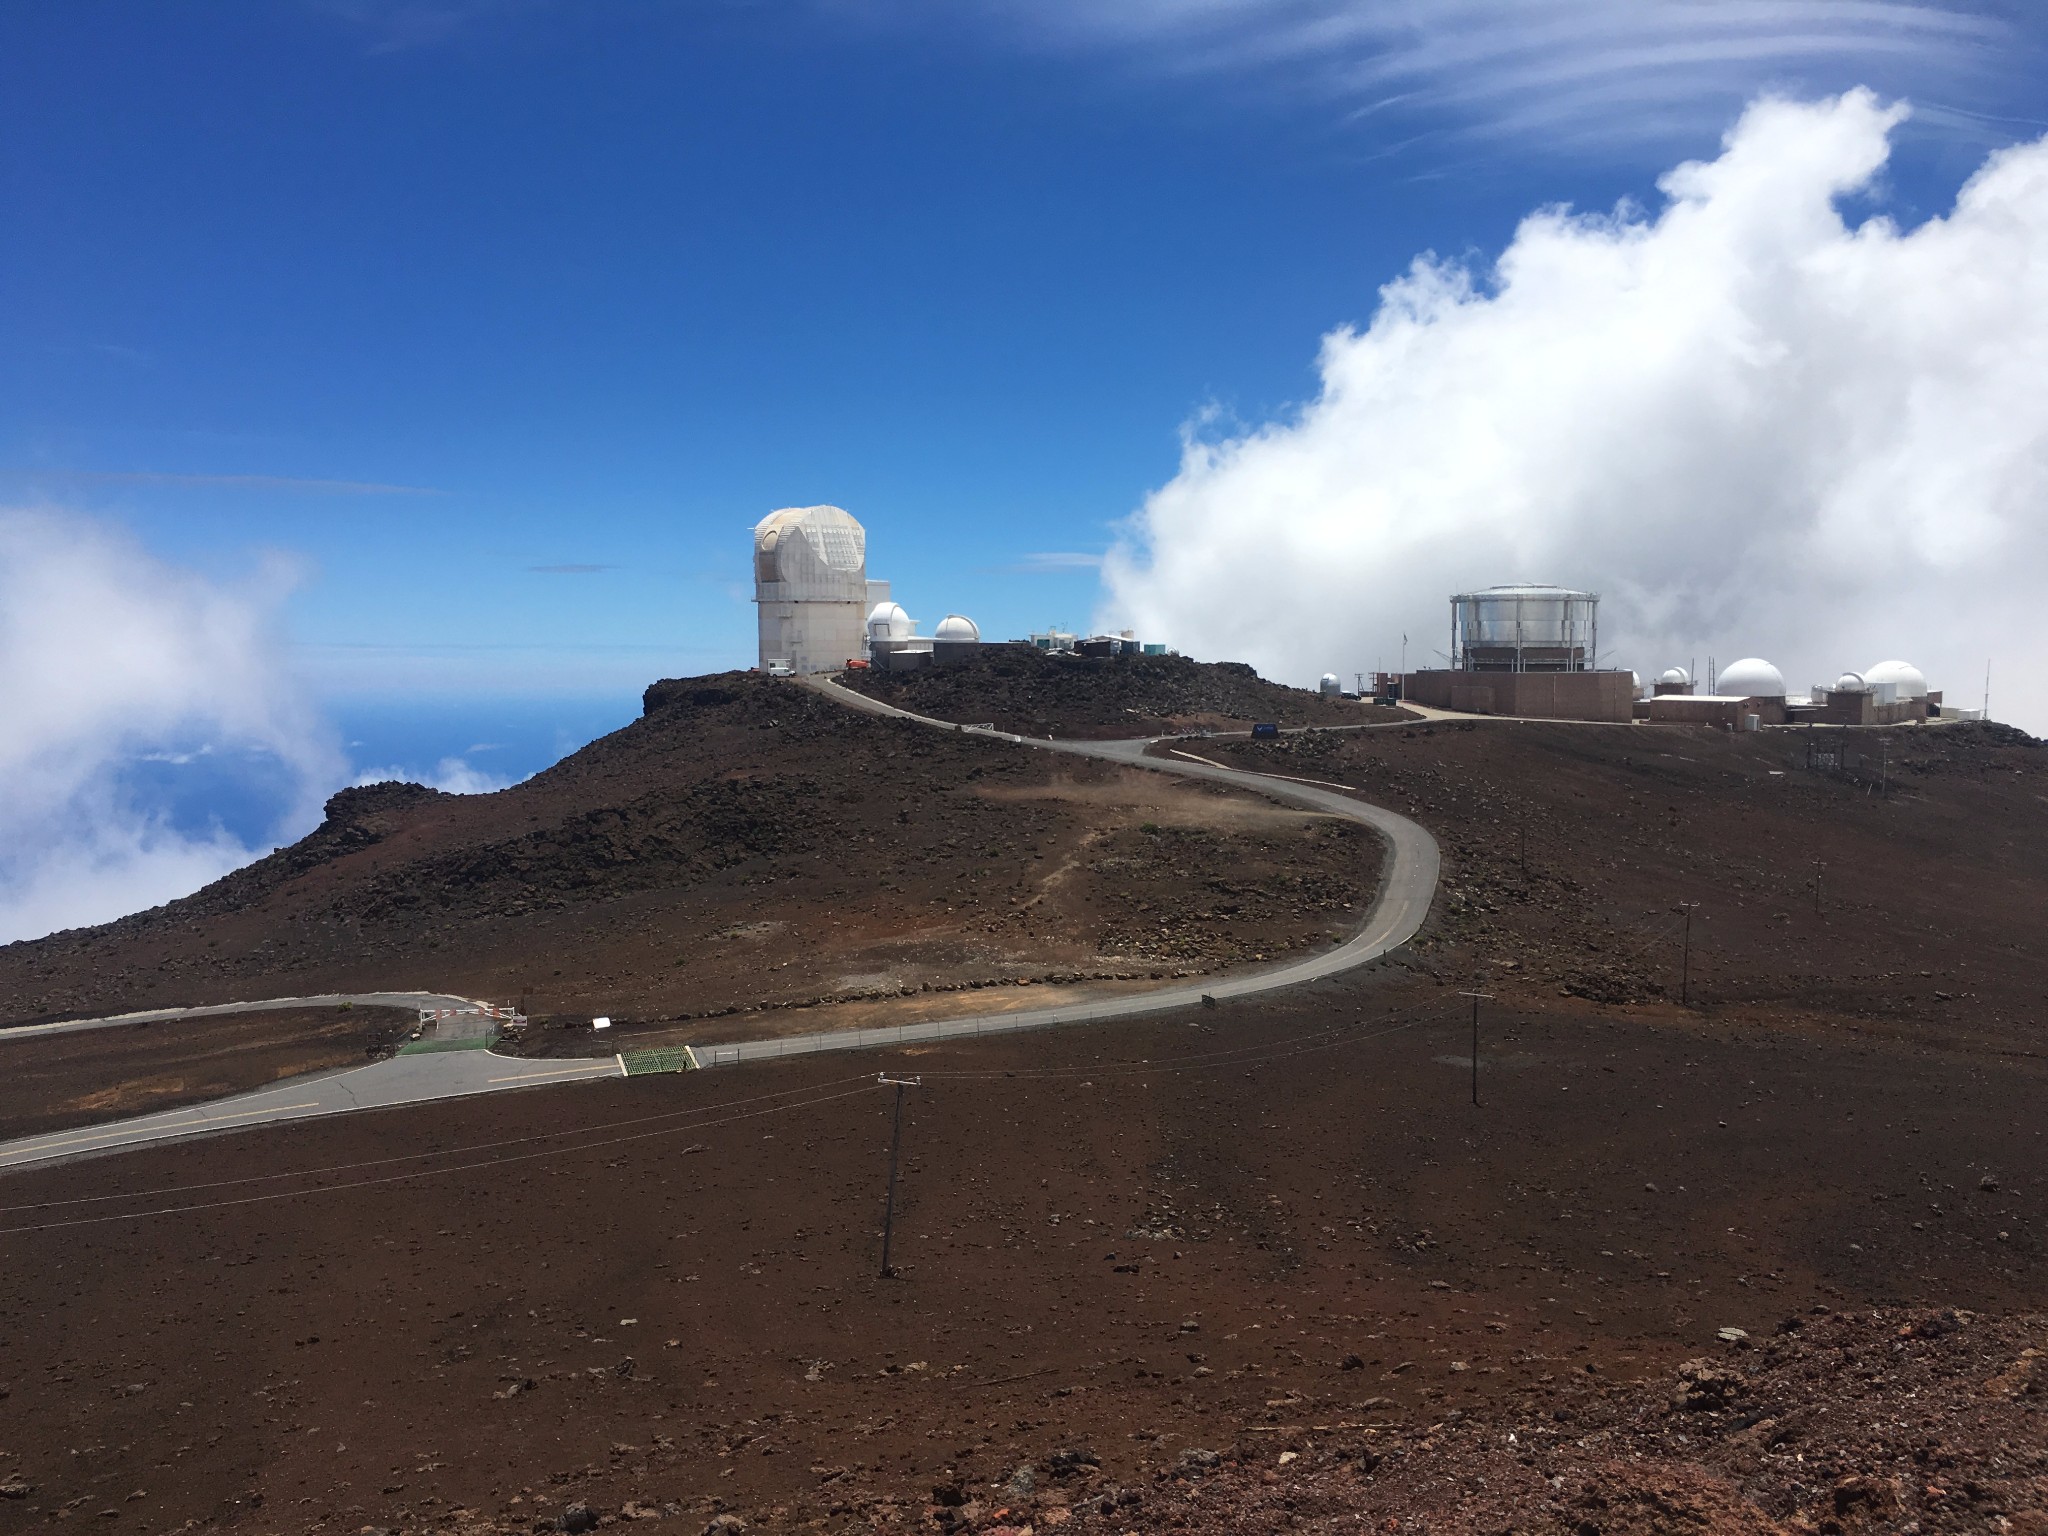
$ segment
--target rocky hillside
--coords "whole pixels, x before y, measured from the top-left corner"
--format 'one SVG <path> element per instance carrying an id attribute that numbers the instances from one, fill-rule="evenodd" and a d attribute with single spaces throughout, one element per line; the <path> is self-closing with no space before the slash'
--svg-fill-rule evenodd
<path id="1" fill-rule="evenodd" d="M 1068 1529 L 1078 1533 L 1386 1530 L 1624 1536 L 1685 1532 L 1701 1536 L 1779 1536 L 1892 1532 L 2048 1533 L 2048 1445 L 2040 1424 L 2048 1403 L 2048 1319 L 1992 1320 L 1949 1309 L 1832 1315 L 1823 1307 L 1785 1319 L 1767 1340 L 1730 1328 L 1716 1352 L 1684 1362 L 1669 1374 L 1618 1387 L 1559 1361 L 1555 1373 L 1522 1394 L 1427 1424 L 1374 1426 L 1369 1411 L 1350 1424 L 1292 1428 L 1219 1451 L 1192 1450 L 1151 1489 L 1102 1489 L 1088 1466 L 1053 1470 L 1074 1492 Z"/>
<path id="2" fill-rule="evenodd" d="M 1349 724 L 1402 718 L 1399 714 L 1270 682 L 1242 663 L 1204 663 L 1180 656 L 1084 657 L 1048 654 L 1024 644 L 989 644 L 962 664 L 905 673 L 851 671 L 843 679 L 847 686 L 912 712 L 963 723 L 988 723 L 1018 734 L 1097 739 L 1158 735 L 1189 727 L 1242 728 L 1257 720 L 1288 725 Z"/>
<path id="3" fill-rule="evenodd" d="M 865 714 L 792 683 L 735 674 L 655 683 L 641 718 L 527 781 L 492 795 L 453 795 L 398 782 L 342 791 L 310 835 L 185 899 L 103 926 L 0 948 L 0 1024 L 139 1007 L 401 987 L 530 1002 L 537 1010 L 673 1020 L 997 982 L 1128 980 L 1223 966 L 1335 937 L 1376 881 L 1377 845 L 1336 824 L 1165 778 Z"/>

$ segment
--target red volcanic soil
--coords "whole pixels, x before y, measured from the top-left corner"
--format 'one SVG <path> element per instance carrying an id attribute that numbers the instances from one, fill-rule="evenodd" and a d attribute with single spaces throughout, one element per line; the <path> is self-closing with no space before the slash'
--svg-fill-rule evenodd
<path id="1" fill-rule="evenodd" d="M 1278 807 L 1259 797 L 862 714 L 797 685 L 740 674 L 654 685 L 643 718 L 528 781 L 492 795 L 456 796 L 395 782 L 342 792 L 313 834 L 184 900 L 111 924 L 0 948 L 0 1023 L 311 993 L 419 989 L 526 1004 L 534 1015 L 702 1025 L 697 1038 L 751 1031 L 831 1027 L 835 1008 L 901 998 L 906 1016 L 961 989 L 1190 975 L 1335 940 L 1353 927 L 1378 878 L 1378 841 L 1353 824 Z"/>
<path id="2" fill-rule="evenodd" d="M 29 1527 L 63 1517 L 145 1529 L 531 1531 L 639 1521 L 670 1530 L 1231 1530 L 2041 1532 L 2048 1171 L 2036 948 L 2048 875 L 2037 744 L 1970 727 L 1892 733 L 1885 787 L 1808 770 L 1793 736 L 1493 723 L 1199 746 L 1202 753 L 1361 788 L 1440 831 L 1448 881 L 1430 928 L 1402 957 L 1311 986 L 1160 1019 L 876 1055 L 581 1085 L 279 1127 L 0 1178 L 0 1510 Z M 906 1100 L 892 1280 L 877 1277 L 892 1102 L 875 1069 L 922 1076 Z M 1678 901 L 1696 901 L 1691 1006 L 1678 1003 Z M 1479 1106 L 1471 1104 L 1467 989 L 1485 990 Z"/>
<path id="3" fill-rule="evenodd" d="M 1049 1525 L 1070 1505 L 1117 1491 L 1120 1530 L 1177 1524 L 1175 1468 L 1205 1449 L 1293 1478 L 1278 1454 L 1370 1450 L 1431 1477 L 1357 1486 L 1345 1515 L 1425 1514 L 1430 1529 L 1502 1529 L 1434 1518 L 1470 1500 L 1485 1512 L 1512 1431 L 1579 1520 L 1586 1477 L 1640 1448 L 1656 1465 L 1628 1470 L 1633 1490 L 1720 1479 L 1741 1496 L 1824 1520 L 1879 1402 L 1894 1475 L 1919 1449 L 1958 1510 L 2028 1508 L 2007 1486 L 2040 1455 L 2011 1417 L 1959 1415 L 1966 1380 L 1923 1402 L 1919 1359 L 1824 1347 L 1711 1413 L 1635 1422 L 1729 1326 L 1760 1340 L 1809 1310 L 1941 1305 L 2010 1318 L 2042 1306 L 2042 1065 L 1824 1025 L 1796 1028 L 1716 1014 L 1633 1018 L 1577 1000 L 1489 1019 L 1482 1109 L 1468 1104 L 1462 1000 L 1397 968 L 1164 1023 L 1060 1032 L 919 1053 L 583 1085 L 224 1137 L 0 1179 L 0 1387 L 7 1391 L 0 1469 L 26 1529 L 59 1512 L 154 1530 L 530 1529 L 580 1503 L 606 1515 L 649 1509 L 694 1533 L 728 1510 L 761 1529 Z M 893 1281 L 876 1276 L 891 1108 L 875 1067 L 923 1074 L 907 1101 Z M 1964 1374 L 2019 1370 L 2030 1324 L 1965 1332 Z M 1803 1421 L 1811 1474 L 1780 1466 L 1751 1494 L 1740 1457 L 1782 1456 L 1769 1434 Z M 1812 1425 L 1821 1408 L 1854 1396 L 1860 1418 Z M 1629 1436 L 1558 1447 L 1611 1421 Z M 1726 1511 L 1694 1529 L 1759 1529 Z"/>
<path id="4" fill-rule="evenodd" d="M 848 671 L 840 680 L 846 686 L 913 713 L 960 723 L 987 724 L 1018 734 L 1079 739 L 1135 738 L 1203 728 L 1240 729 L 1257 720 L 1288 726 L 1384 723 L 1411 717 L 1404 711 L 1339 699 L 1267 681 L 1242 663 L 1201 663 L 1181 656 L 1082 657 L 1041 652 L 1026 643 L 986 644 L 957 664 L 908 672 Z"/>
<path id="5" fill-rule="evenodd" d="M 100 1029 L 18 1038 L 0 1032 L 0 1137 L 20 1137 L 215 1100 L 302 1074 L 340 1070 L 392 1052 L 416 1024 L 412 1012 L 374 1008 L 305 1008 L 119 1025 Z"/>
<path id="6" fill-rule="evenodd" d="M 2048 1317 L 1991 1320 L 1953 1309 L 1878 1309 L 1836 1315 L 1818 1307 L 1783 1319 L 1769 1337 L 1722 1340 L 1673 1371 L 1618 1389 L 1571 1370 L 1472 1413 L 1429 1424 L 1283 1432 L 1228 1459 L 1190 1452 L 1144 1509 L 1144 1525 L 1199 1532 L 1292 1529 L 1351 1530 L 1365 1517 L 1383 1529 L 1633 1533 L 1975 1530 L 2048 1531 L 2048 1453 L 2043 1453 L 2040 1418 L 2048 1399 Z M 1133 1507 L 1084 1481 L 1070 1530 L 1117 1533 L 1132 1524 Z"/>
<path id="7" fill-rule="evenodd" d="M 1573 995 L 1609 1004 L 1671 1002 L 1681 991 L 1685 903 L 1692 903 L 1691 971 L 1694 1002 L 1761 1009 L 1792 1018 L 1842 1017 L 2030 1051 L 2043 1047 L 2044 993 L 2029 957 L 2048 909 L 2048 748 L 2007 727 L 1963 725 L 1811 737 L 1796 730 L 1737 735 L 1701 728 L 1447 722 L 1376 733 L 1313 733 L 1272 742 L 1214 740 L 1189 748 L 1221 763 L 1354 786 L 1362 796 L 1410 813 L 1438 834 L 1446 861 L 1435 929 L 1419 948 L 1431 968 L 1515 998 Z M 1851 775 L 1807 768 L 1808 750 L 1845 741 L 1865 762 Z"/>

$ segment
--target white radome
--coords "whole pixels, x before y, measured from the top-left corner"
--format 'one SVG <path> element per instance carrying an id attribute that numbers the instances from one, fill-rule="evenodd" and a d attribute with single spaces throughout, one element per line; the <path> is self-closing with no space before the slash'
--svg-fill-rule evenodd
<path id="1" fill-rule="evenodd" d="M 893 602 L 884 602 L 876 605 L 871 611 L 866 622 L 867 633 L 871 640 L 896 640 L 910 638 L 914 629 L 914 622 L 901 606 Z"/>
<path id="2" fill-rule="evenodd" d="M 1335 673 L 1324 673 L 1320 679 L 1319 684 L 1319 691 L 1325 695 L 1336 695 L 1341 693 L 1341 682 Z"/>
<path id="3" fill-rule="evenodd" d="M 956 614 L 949 614 L 935 627 L 934 636 L 936 641 L 946 643 L 980 643 L 979 627 L 969 618 Z"/>
<path id="4" fill-rule="evenodd" d="M 1834 692 L 1869 692 L 1868 683 L 1864 675 L 1848 670 L 1840 676 L 1834 685 Z"/>
<path id="5" fill-rule="evenodd" d="M 1683 668 L 1673 667 L 1661 673 L 1657 680 L 1659 684 L 1678 686 L 1689 686 L 1691 682 L 1690 674 Z"/>
<path id="6" fill-rule="evenodd" d="M 861 524 L 843 509 L 828 504 L 803 508 L 785 508 L 762 518 L 754 529 L 756 580 L 765 583 L 830 583 L 838 577 L 843 585 L 859 585 L 864 596 L 865 533 Z"/>
<path id="7" fill-rule="evenodd" d="M 1750 657 L 1738 660 L 1720 673 L 1716 681 L 1716 693 L 1723 697 L 1753 697 L 1763 699 L 1783 699 L 1786 695 L 1786 686 L 1782 675 L 1776 667 L 1761 658 Z"/>
<path id="8" fill-rule="evenodd" d="M 1928 692 L 1926 679 L 1918 668 L 1905 661 L 1893 659 L 1884 661 L 1868 669 L 1863 675 L 1867 683 L 1874 685 L 1885 683 L 1895 684 L 1896 697 L 1903 699 L 1924 699 Z"/>

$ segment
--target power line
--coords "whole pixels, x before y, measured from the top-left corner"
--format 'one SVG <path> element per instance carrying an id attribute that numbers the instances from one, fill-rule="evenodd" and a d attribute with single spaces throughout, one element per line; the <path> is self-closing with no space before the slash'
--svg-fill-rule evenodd
<path id="1" fill-rule="evenodd" d="M 520 1163 L 565 1156 L 827 1104 L 867 1092 L 878 1084 L 864 1076 L 713 1105 L 614 1122 L 607 1129 L 691 1117 L 688 1123 L 462 1164 L 300 1189 L 0 1228 L 0 1237 L 203 1212 L 496 1169 Z M 965 1081 L 1011 1078 L 1030 1080 L 1085 1076 L 1095 1078 L 1207 1070 L 1259 1064 L 1383 1038 L 1442 1020 L 1421 1018 L 1364 1032 L 1350 1025 L 1295 1038 L 1279 1047 L 1249 1046 L 1163 1062 L 1145 1061 L 1087 1067 L 925 1073 L 934 1079 Z M 20 1212 L 115 1200 L 135 1200 L 284 1179 L 301 1179 L 431 1158 L 460 1157 L 579 1134 L 570 1130 L 313 1169 L 0 1208 L 0 1212 Z M 813 1096 L 708 1120 L 694 1118 L 713 1111 L 801 1094 Z M 839 1092 L 818 1093 L 848 1083 L 859 1084 Z"/>
<path id="2" fill-rule="evenodd" d="M 356 1171 L 432 1158 L 465 1156 L 602 1130 L 609 1130 L 713 1112 L 867 1080 L 864 1073 L 823 1083 L 644 1116 L 514 1138 L 295 1171 L 289 1171 L 119 1193 L 77 1197 L 13 1206 L 0 1206 L 0 1215 L 123 1199 L 155 1198 L 207 1190 Z M 299 1124 L 328 1117 L 317 1116 L 286 1123 Z M 9 1171 L 31 1171 L 30 1164 Z"/>
<path id="3" fill-rule="evenodd" d="M 488 1171 L 522 1162 L 572 1155 L 647 1139 L 737 1122 L 796 1109 L 803 1109 L 868 1092 L 874 1085 L 864 1080 L 860 1087 L 802 1102 L 754 1110 L 713 1121 L 640 1132 L 576 1146 L 541 1150 L 452 1168 L 424 1170 L 302 1190 L 293 1190 L 135 1212 L 85 1217 L 40 1224 L 0 1228 L 0 1237 L 118 1222 L 138 1221 L 158 1216 L 216 1210 L 480 1171 Z"/>
<path id="4" fill-rule="evenodd" d="M 1278 1045 L 1252 1044 L 1178 1058 L 1104 1064 L 1018 1069 L 968 1069 L 929 1071 L 923 1075 L 934 1080 L 979 1081 L 1002 1079 L 1038 1080 L 1083 1077 L 1093 1079 L 1196 1071 L 1258 1064 L 1382 1037 L 1435 1022 L 1434 1018 L 1421 1018 L 1363 1033 L 1367 1026 L 1356 1023 L 1293 1038 Z"/>

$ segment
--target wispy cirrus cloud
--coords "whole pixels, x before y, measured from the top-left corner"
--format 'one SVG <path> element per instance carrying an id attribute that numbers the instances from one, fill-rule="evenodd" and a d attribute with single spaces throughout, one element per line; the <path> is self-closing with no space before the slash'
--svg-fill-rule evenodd
<path id="1" fill-rule="evenodd" d="M 449 493 L 435 488 L 388 483 L 256 474 L 204 474 L 143 471 L 120 472 L 112 471 L 45 470 L 35 472 L 35 478 L 115 484 L 157 485 L 194 488 L 351 495 L 441 496 Z"/>
<path id="2" fill-rule="evenodd" d="M 482 24 L 545 6 L 547 0 L 311 0 L 313 8 L 355 28 L 365 38 L 371 54 L 402 53 L 449 43 Z"/>
<path id="3" fill-rule="evenodd" d="M 1064 551 L 1026 553 L 1014 563 L 998 568 L 1007 574 L 1048 574 L 1097 569 L 1103 564 L 1105 556 L 1099 553 Z"/>
<path id="4" fill-rule="evenodd" d="M 1462 0 L 1129 0 L 1109 7 L 1077 0 L 998 0 L 993 9 L 1019 37 L 1117 51 L 1165 70 L 1211 76 L 1269 75 L 1316 90 L 1356 118 L 1385 117 L 1400 132 L 1539 137 L 1531 142 L 1581 146 L 1592 140 L 1698 132 L 1725 123 L 1733 108 L 1763 89 L 1835 90 L 1858 82 L 1934 104 L 1921 118 L 1943 120 L 1940 103 L 1954 95 L 1982 107 L 2001 81 L 2024 80 L 2042 58 L 2042 29 L 1986 4 L 1949 0 Z"/>

